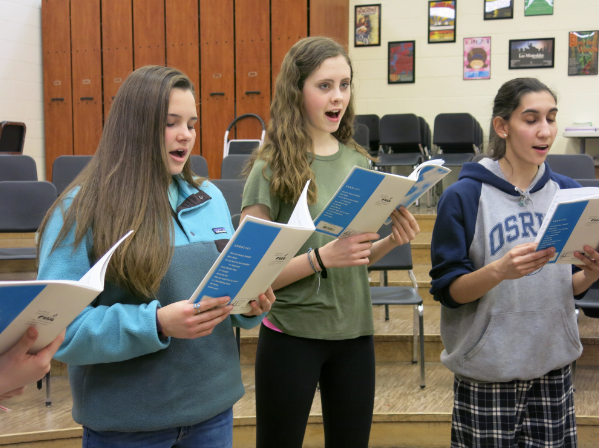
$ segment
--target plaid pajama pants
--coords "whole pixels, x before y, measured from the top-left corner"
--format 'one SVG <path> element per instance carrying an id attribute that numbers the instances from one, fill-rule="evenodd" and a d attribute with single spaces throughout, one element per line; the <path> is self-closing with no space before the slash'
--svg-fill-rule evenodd
<path id="1" fill-rule="evenodd" d="M 573 390 L 570 366 L 550 372 L 542 377 L 528 381 L 515 380 L 507 383 L 474 383 L 461 380 L 456 377 L 454 381 L 454 403 L 452 421 L 452 448 L 542 448 L 553 447 L 568 448 L 577 446 L 577 439 Z"/>

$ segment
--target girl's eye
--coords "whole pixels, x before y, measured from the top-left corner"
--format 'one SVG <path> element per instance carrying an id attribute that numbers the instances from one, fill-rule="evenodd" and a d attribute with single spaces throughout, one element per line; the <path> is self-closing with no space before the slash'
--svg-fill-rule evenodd
<path id="1" fill-rule="evenodd" d="M 534 124 L 536 120 L 531 120 L 533 121 L 527 120 L 527 123 L 530 124 Z"/>
<path id="2" fill-rule="evenodd" d="M 319 88 L 323 90 L 328 88 L 328 84 L 323 84 L 319 85 Z"/>
<path id="3" fill-rule="evenodd" d="M 342 88 L 349 88 L 350 84 L 348 83 L 342 83 Z"/>
<path id="4" fill-rule="evenodd" d="M 174 125 L 174 123 L 167 123 L 167 127 L 173 127 Z"/>
<path id="5" fill-rule="evenodd" d="M 189 131 L 190 130 L 194 130 L 194 126 L 188 126 Z"/>

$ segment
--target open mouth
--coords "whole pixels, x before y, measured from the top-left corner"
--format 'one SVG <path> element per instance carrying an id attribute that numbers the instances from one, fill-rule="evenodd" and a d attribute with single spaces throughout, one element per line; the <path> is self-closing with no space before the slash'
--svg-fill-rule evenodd
<path id="1" fill-rule="evenodd" d="M 538 151 L 544 151 L 548 150 L 548 145 L 540 145 L 536 146 L 533 146 L 533 150 L 534 149 Z"/>
<path id="2" fill-rule="evenodd" d="M 340 110 L 331 110 L 333 111 L 329 111 L 325 112 L 325 115 L 330 118 L 336 119 L 339 118 L 340 114 Z"/>
<path id="3" fill-rule="evenodd" d="M 187 152 L 187 151 L 182 149 L 178 149 L 178 150 L 169 151 L 169 155 L 170 154 L 176 158 L 181 159 L 183 159 L 185 156 Z"/>

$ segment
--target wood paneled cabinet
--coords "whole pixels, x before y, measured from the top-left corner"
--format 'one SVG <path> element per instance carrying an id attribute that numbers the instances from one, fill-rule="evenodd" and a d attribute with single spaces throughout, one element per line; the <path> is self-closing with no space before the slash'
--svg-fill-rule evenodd
<path id="1" fill-rule="evenodd" d="M 295 42 L 309 35 L 328 35 L 347 45 L 349 20 L 349 0 L 171 0 L 42 0 L 42 18 L 46 166 L 47 179 L 51 179 L 51 167 L 56 156 L 72 154 L 94 154 L 101 135 L 102 129 L 120 85 L 134 69 L 151 64 L 175 67 L 186 73 L 195 85 L 199 120 L 196 126 L 196 143 L 194 153 L 203 155 L 208 162 L 210 178 L 219 178 L 225 130 L 234 118 L 245 113 L 256 113 L 267 122 L 275 81 L 285 54 Z M 235 138 L 259 138 L 261 130 L 256 120 L 243 120 L 231 134 Z"/>

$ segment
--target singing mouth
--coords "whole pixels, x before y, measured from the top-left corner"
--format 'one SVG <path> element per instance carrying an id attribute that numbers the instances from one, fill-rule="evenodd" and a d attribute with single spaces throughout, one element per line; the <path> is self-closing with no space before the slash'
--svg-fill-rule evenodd
<path id="1" fill-rule="evenodd" d="M 333 110 L 325 112 L 325 116 L 326 115 L 331 118 L 338 118 L 340 114 L 340 110 Z"/>

